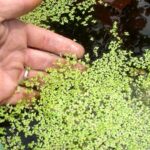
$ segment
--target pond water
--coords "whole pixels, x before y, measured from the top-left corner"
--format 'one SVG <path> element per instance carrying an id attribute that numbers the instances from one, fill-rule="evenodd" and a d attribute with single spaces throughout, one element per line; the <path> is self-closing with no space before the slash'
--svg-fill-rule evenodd
<path id="1" fill-rule="evenodd" d="M 124 47 L 131 50 L 137 55 L 141 55 L 144 50 L 145 49 L 150 48 L 150 0 L 104 0 L 110 4 L 110 6 L 106 7 L 102 6 L 98 4 L 95 6 L 95 10 L 93 14 L 94 17 L 96 18 L 97 22 L 96 24 L 90 24 L 86 27 L 77 27 L 73 24 L 67 25 L 68 26 L 63 26 L 53 25 L 57 32 L 66 36 L 70 38 L 74 38 L 84 46 L 86 50 L 86 52 L 89 52 L 92 59 L 93 58 L 94 59 L 93 51 L 93 47 L 97 46 L 101 47 L 99 49 L 99 55 L 101 56 L 102 52 L 107 50 L 107 46 L 109 42 L 111 39 L 111 37 L 108 31 L 112 26 L 112 24 L 115 20 L 119 22 L 119 33 L 120 35 L 123 39 L 124 43 Z M 130 35 L 129 37 L 124 37 L 123 35 L 124 31 L 128 31 Z M 92 36 L 92 41 L 91 39 Z"/>
<path id="2" fill-rule="evenodd" d="M 112 24 L 116 19 L 119 23 L 119 33 L 123 38 L 125 47 L 131 50 L 137 55 L 141 55 L 145 48 L 150 48 L 150 0 L 104 0 L 111 4 L 110 5 L 109 7 L 104 7 L 98 4 L 95 6 L 95 10 L 93 14 L 94 17 L 96 18 L 97 22 L 96 24 L 90 24 L 86 27 L 81 27 L 83 26 L 78 27 L 73 24 L 72 24 L 65 26 L 61 26 L 57 24 L 52 25 L 52 29 L 54 27 L 58 33 L 62 34 L 70 38 L 74 39 L 74 38 L 84 46 L 86 50 L 86 52 L 89 52 L 92 59 L 93 59 L 94 61 L 95 57 L 93 54 L 93 47 L 98 46 L 99 46 L 99 55 L 100 57 L 102 53 L 107 50 L 108 43 L 110 42 L 111 38 L 111 37 L 108 31 L 112 26 Z M 30 137 L 27 139 L 25 141 L 22 135 L 23 141 L 25 144 L 29 142 L 28 141 L 32 140 L 36 140 L 35 137 Z M 124 31 L 128 31 L 130 35 L 130 36 L 126 38 L 126 37 L 123 36 Z M 5 126 L 7 130 L 9 127 L 9 123 L 4 122 L 6 123 L 2 124 L 1 125 L 1 126 Z M 92 41 L 91 39 L 92 36 Z"/>

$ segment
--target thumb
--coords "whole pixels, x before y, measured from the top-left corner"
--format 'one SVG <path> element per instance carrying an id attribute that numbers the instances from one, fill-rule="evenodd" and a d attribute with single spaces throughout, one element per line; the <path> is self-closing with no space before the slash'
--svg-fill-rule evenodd
<path id="1" fill-rule="evenodd" d="M 34 9 L 36 6 L 40 4 L 42 0 L 0 0 L 0 22 L 5 21 L 3 20 L 13 19 L 19 17 L 24 14 L 25 14 L 30 11 Z"/>

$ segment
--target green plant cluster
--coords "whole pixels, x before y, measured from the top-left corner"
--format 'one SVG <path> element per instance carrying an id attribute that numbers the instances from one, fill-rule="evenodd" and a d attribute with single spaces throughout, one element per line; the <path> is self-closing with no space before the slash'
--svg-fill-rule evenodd
<path id="1" fill-rule="evenodd" d="M 33 150 L 83 150 L 146 150 L 150 149 L 150 107 L 146 105 L 150 97 L 149 93 L 150 89 L 150 51 L 146 51 L 142 58 L 133 57 L 131 52 L 127 52 L 121 48 L 122 41 L 116 32 L 116 24 L 111 32 L 115 38 L 111 41 L 109 46 L 110 52 L 102 55 L 103 57 L 94 61 L 91 65 L 87 64 L 87 70 L 82 72 L 77 69 L 73 69 L 72 65 L 78 63 L 74 60 L 69 62 L 69 64 L 64 65 L 58 69 L 48 69 L 47 71 L 49 75 L 43 78 L 45 83 L 40 89 L 40 99 L 36 100 L 33 100 L 32 104 L 20 103 L 15 107 L 11 106 L 0 106 L 0 123 L 9 122 L 10 126 L 9 128 L 0 127 L 1 143 L 6 149 L 17 150 L 24 150 L 25 148 Z M 30 138 L 27 148 L 25 145 L 21 135 L 26 139 Z M 35 79 L 34 81 L 36 86 L 38 86 Z M 36 139 L 32 138 L 33 135 Z"/>
<path id="2" fill-rule="evenodd" d="M 43 27 L 49 27 L 51 23 L 57 23 L 62 25 L 67 24 L 72 22 L 73 23 L 77 25 L 80 25 L 87 26 L 89 22 L 93 22 L 95 21 L 92 16 L 92 12 L 94 11 L 94 5 L 96 4 L 96 0 L 56 0 L 58 1 L 50 0 L 44 0 L 40 6 L 32 12 L 31 12 L 27 15 L 26 15 L 21 18 L 22 20 L 28 23 L 32 23 Z M 103 4 L 103 2 L 104 1 L 100 0 L 99 3 Z"/>

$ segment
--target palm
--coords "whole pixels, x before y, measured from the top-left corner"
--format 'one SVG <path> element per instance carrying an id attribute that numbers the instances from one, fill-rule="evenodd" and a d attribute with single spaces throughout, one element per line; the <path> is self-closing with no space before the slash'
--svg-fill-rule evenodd
<path id="1" fill-rule="evenodd" d="M 26 34 L 24 29 L 24 25 L 17 21 L 17 20 L 13 20 L 2 24 L 1 28 L 2 28 L 1 34 L 2 33 L 5 35 L 0 35 L 0 37 L 3 36 L 0 41 L 0 65 L 1 78 L 0 80 L 2 80 L 0 83 L 1 83 L 0 90 L 1 99 L 5 100 L 6 99 L 10 97 L 14 92 L 17 86 L 19 81 L 22 77 L 24 70 L 25 57 L 25 53 L 27 49 L 27 39 Z M 5 39 L 4 40 L 4 41 L 1 40 Z"/>

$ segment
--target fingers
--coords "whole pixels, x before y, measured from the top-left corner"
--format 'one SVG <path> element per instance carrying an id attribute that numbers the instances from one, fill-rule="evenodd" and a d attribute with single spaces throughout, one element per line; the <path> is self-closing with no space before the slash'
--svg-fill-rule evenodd
<path id="1" fill-rule="evenodd" d="M 52 53 L 59 55 L 64 55 L 69 54 L 77 56 L 79 58 L 81 58 L 83 56 L 84 52 L 84 48 L 79 44 L 69 39 L 55 33 L 39 27 L 37 27 L 33 25 L 27 25 L 26 28 L 27 34 L 28 46 L 31 47 Z"/>
<path id="2" fill-rule="evenodd" d="M 39 93 L 38 92 L 33 90 L 34 91 L 29 91 L 25 88 L 23 87 L 19 87 L 18 89 L 11 97 L 0 102 L 0 105 L 10 104 L 13 105 L 17 104 L 20 100 L 28 100 L 26 101 L 31 102 L 34 97 L 38 98 L 39 97 Z"/>
<path id="3" fill-rule="evenodd" d="M 29 79 L 39 76 L 37 75 L 42 75 L 43 76 L 47 75 L 47 73 L 42 71 L 33 70 L 29 70 L 27 77 L 27 79 Z M 24 78 L 22 75 L 22 80 Z M 25 71 L 24 72 L 25 74 Z"/>
<path id="4" fill-rule="evenodd" d="M 35 70 L 44 71 L 48 68 L 60 68 L 59 64 L 57 63 L 66 64 L 67 62 L 68 61 L 56 55 L 46 52 L 40 51 L 41 50 L 29 49 L 31 48 L 27 49 L 25 55 L 26 55 L 25 58 L 25 66 L 27 66 Z M 87 68 L 83 65 L 79 63 L 76 64 L 71 67 L 77 69 L 79 69 L 81 71 L 85 71 L 86 69 Z"/>
<path id="5" fill-rule="evenodd" d="M 29 70 L 26 75 L 28 76 L 24 77 L 24 76 L 26 72 L 25 70 L 23 75 L 22 73 L 22 80 L 20 80 L 19 85 L 23 86 L 24 87 L 35 89 L 39 91 L 41 86 L 45 83 L 44 82 L 43 77 L 48 75 L 47 74 L 47 73 L 42 71 L 30 70 Z"/>
<path id="6" fill-rule="evenodd" d="M 29 72 L 26 78 L 29 82 L 27 82 L 27 85 L 24 81 L 25 81 L 23 76 L 24 76 L 25 71 L 22 75 L 22 78 L 23 82 L 20 82 L 20 86 L 18 90 L 16 90 L 16 92 L 12 94 L 12 96 L 8 98 L 1 101 L 0 100 L 0 105 L 9 104 L 13 105 L 17 104 L 20 100 L 25 100 L 29 103 L 30 102 L 32 102 L 32 100 L 34 97 L 38 99 L 39 99 L 40 95 L 39 93 L 40 89 L 40 88 L 44 83 L 43 77 L 47 75 L 47 73 L 42 71 L 33 70 L 29 70 Z M 81 70 L 85 69 L 85 67 L 79 64 L 74 65 L 76 66 L 72 66 L 75 67 Z M 29 92 L 30 91 L 26 89 L 29 88 L 31 89 L 29 90 L 34 89 L 35 89 L 37 90 L 33 90 Z M 36 79 L 38 80 L 34 80 L 34 77 L 38 77 Z M 34 82 L 36 83 L 33 83 Z M 29 83 L 29 86 L 28 84 Z"/>
<path id="7" fill-rule="evenodd" d="M 0 0 L 0 21 L 2 21 L 15 18 L 20 16 L 30 11 L 36 7 L 42 0 Z"/>
<path id="8" fill-rule="evenodd" d="M 32 69 L 45 71 L 46 69 L 51 67 L 55 67 L 57 66 L 57 62 L 60 61 L 61 61 L 62 63 L 66 61 L 62 58 L 56 55 L 46 52 L 40 51 L 41 50 L 30 49 L 30 48 L 26 50 L 25 57 L 25 66 L 28 66 L 32 68 Z"/>
<path id="9" fill-rule="evenodd" d="M 39 97 L 39 92 L 37 90 L 33 90 L 33 88 L 35 89 L 39 89 L 38 88 L 37 86 L 42 86 L 44 82 L 42 78 L 44 78 L 42 77 L 48 74 L 46 73 L 41 71 L 31 70 L 30 70 L 28 75 L 27 78 L 30 83 L 30 80 L 32 84 L 33 81 L 31 80 L 35 77 L 39 77 L 37 78 L 38 80 L 36 81 L 38 81 L 37 85 L 35 85 L 32 88 L 33 85 L 26 85 L 24 81 L 26 81 L 23 78 L 23 73 L 22 76 L 22 81 L 20 81 L 19 85 L 20 85 L 16 90 L 16 91 L 11 94 L 11 96 L 4 99 L 0 101 L 0 105 L 10 104 L 13 105 L 17 104 L 18 102 L 22 100 L 26 100 L 27 102 L 31 102 L 33 98 L 37 98 L 37 100 L 40 96 Z"/>

